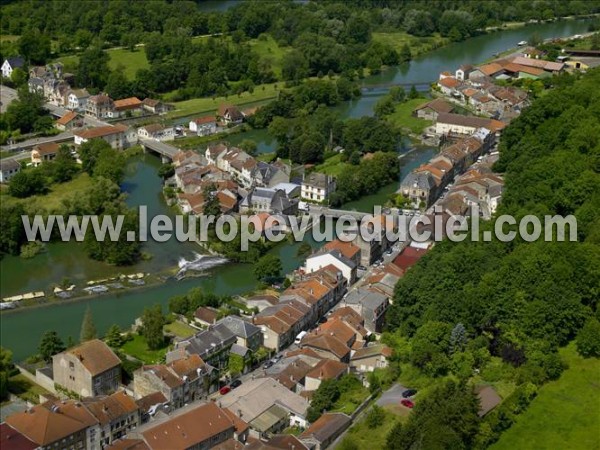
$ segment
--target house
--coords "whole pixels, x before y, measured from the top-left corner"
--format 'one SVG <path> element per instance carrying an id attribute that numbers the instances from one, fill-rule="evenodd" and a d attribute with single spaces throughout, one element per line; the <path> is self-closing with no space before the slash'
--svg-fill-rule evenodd
<path id="1" fill-rule="evenodd" d="M 344 375 L 348 373 L 348 364 L 332 359 L 323 359 L 305 375 L 305 387 L 306 391 L 314 391 L 318 389 L 322 381 L 332 379 L 338 380 Z"/>
<path id="2" fill-rule="evenodd" d="M 186 356 L 195 354 L 205 361 L 209 364 L 219 369 L 225 368 L 229 360 L 229 351 L 232 345 L 237 342 L 237 337 L 223 324 L 217 323 L 200 332 L 190 338 L 176 342 L 173 351 L 167 353 L 167 363 L 180 359 Z"/>
<path id="3" fill-rule="evenodd" d="M 254 437 L 264 437 L 281 431 L 289 426 L 299 426 L 304 427 L 308 424 L 305 419 L 309 404 L 307 400 L 287 388 L 272 378 L 261 378 L 249 380 L 220 399 L 221 406 L 228 409 L 250 425 L 251 430 L 250 435 Z"/>
<path id="4" fill-rule="evenodd" d="M 408 246 L 403 249 L 403 251 L 393 260 L 393 264 L 398 267 L 404 272 L 417 263 L 428 251 L 428 249 L 414 247 L 412 246 Z"/>
<path id="5" fill-rule="evenodd" d="M 323 253 L 318 253 L 307 258 L 304 266 L 306 273 L 311 273 L 329 265 L 332 265 L 339 270 L 347 281 L 348 285 L 353 284 L 356 280 L 356 273 L 357 265 L 354 261 L 347 258 L 338 250 L 330 250 Z"/>
<path id="6" fill-rule="evenodd" d="M 110 118 L 114 117 L 115 113 L 114 104 L 113 100 L 106 94 L 100 94 L 98 95 L 90 96 L 85 104 L 85 114 L 99 119 Z"/>
<path id="7" fill-rule="evenodd" d="M 342 241 L 340 239 L 336 239 L 325 244 L 323 248 L 328 251 L 338 250 L 345 258 L 353 262 L 357 266 L 361 264 L 361 251 L 359 246 L 352 242 Z"/>
<path id="8" fill-rule="evenodd" d="M 493 62 L 491 63 L 482 65 L 477 67 L 472 70 L 469 76 L 469 80 L 476 80 L 481 79 L 487 77 L 495 77 L 503 73 L 504 73 L 504 69 L 502 65 L 497 62 Z"/>
<path id="9" fill-rule="evenodd" d="M 309 448 L 305 445 L 299 439 L 293 435 L 287 434 L 279 434 L 273 436 L 267 441 L 255 440 L 245 447 L 246 450 L 309 450 Z"/>
<path id="10" fill-rule="evenodd" d="M 126 98 L 114 101 L 114 110 L 118 118 L 123 116 L 130 115 L 136 112 L 140 112 L 142 109 L 142 101 L 135 97 Z"/>
<path id="11" fill-rule="evenodd" d="M 86 89 L 74 89 L 69 92 L 67 96 L 67 108 L 71 110 L 81 112 L 86 110 L 87 102 L 90 97 L 90 95 Z"/>
<path id="12" fill-rule="evenodd" d="M 279 383 L 294 392 L 300 393 L 304 390 L 306 374 L 312 370 L 313 366 L 309 363 L 298 357 L 289 359 L 291 359 L 285 368 L 277 373 L 274 377 Z"/>
<path id="13" fill-rule="evenodd" d="M 2 76 L 5 78 L 10 78 L 13 71 L 17 68 L 23 68 L 25 65 L 25 61 L 23 57 L 19 56 L 9 57 L 9 58 L 5 59 L 1 67 Z"/>
<path id="14" fill-rule="evenodd" d="M 310 316 L 311 308 L 303 303 L 293 300 L 288 301 L 282 301 L 274 305 L 264 309 L 258 314 L 253 317 L 253 324 L 260 327 L 263 334 L 264 345 L 265 347 L 279 351 L 291 344 L 299 333 L 309 327 L 310 321 Z"/>
<path id="15" fill-rule="evenodd" d="M 96 439 L 97 426 L 98 421 L 87 408 L 78 402 L 70 401 L 63 402 L 50 400 L 31 408 L 26 411 L 10 415 L 6 419 L 6 424 L 36 444 L 38 449 L 92 449 L 101 448 L 96 444 L 92 444 Z M 13 448 L 11 443 L 8 448 Z M 29 445 L 26 441 L 24 445 Z"/>
<path id="16" fill-rule="evenodd" d="M 31 153 L 31 163 L 36 167 L 45 162 L 51 161 L 55 159 L 60 147 L 58 143 L 52 142 L 48 142 L 50 143 L 39 144 L 34 147 Z"/>
<path id="17" fill-rule="evenodd" d="M 194 315 L 195 320 L 202 325 L 209 326 L 215 324 L 217 320 L 218 316 L 218 311 L 212 308 L 200 306 L 195 312 Z"/>
<path id="18" fill-rule="evenodd" d="M 389 359 L 392 355 L 392 349 L 382 344 L 377 344 L 371 345 L 356 350 L 351 357 L 350 362 L 350 369 L 360 372 L 373 372 L 375 369 L 387 367 Z"/>
<path id="19" fill-rule="evenodd" d="M 450 113 L 439 113 L 436 124 L 436 134 L 441 135 L 453 134 L 465 136 L 472 135 L 478 128 L 485 128 L 492 131 L 494 133 L 500 133 L 506 126 L 506 124 L 497 120 Z"/>
<path id="20" fill-rule="evenodd" d="M 80 145 L 92 139 L 101 139 L 105 141 L 115 149 L 122 149 L 127 147 L 130 145 L 131 139 L 129 136 L 129 132 L 127 127 L 119 124 L 112 126 L 111 125 L 74 131 L 74 141 L 76 145 Z"/>
<path id="21" fill-rule="evenodd" d="M 413 171 L 408 174 L 402 181 L 400 185 L 400 191 L 404 197 L 408 198 L 414 208 L 428 207 L 438 195 L 438 186 L 435 179 L 432 174 L 426 171 L 421 171 L 417 172 Z"/>
<path id="22" fill-rule="evenodd" d="M 53 356 L 53 377 L 56 384 L 83 397 L 98 396 L 116 391 L 121 381 L 121 361 L 113 351 L 103 342 L 97 339 L 93 339 Z"/>
<path id="23" fill-rule="evenodd" d="M 217 118 L 221 120 L 226 125 L 243 123 L 244 116 L 237 107 L 230 105 L 221 105 L 218 110 L 217 114 Z"/>
<path id="24" fill-rule="evenodd" d="M 173 108 L 170 105 L 166 104 L 159 100 L 149 98 L 145 98 L 142 103 L 142 108 L 145 110 L 154 114 L 163 114 Z"/>
<path id="25" fill-rule="evenodd" d="M 141 418 L 141 423 L 145 423 L 149 421 L 152 416 L 157 412 L 162 409 L 169 409 L 168 400 L 164 394 L 159 391 L 157 391 L 142 397 L 135 400 L 140 410 Z"/>
<path id="26" fill-rule="evenodd" d="M 436 121 L 439 113 L 442 112 L 448 113 L 453 111 L 454 109 L 453 105 L 442 99 L 438 98 L 422 105 L 415 109 L 413 112 L 418 118 Z"/>
<path id="27" fill-rule="evenodd" d="M 529 58 L 522 56 L 516 56 L 512 61 L 513 63 L 518 64 L 525 66 L 538 68 L 550 73 L 554 74 L 558 74 L 565 68 L 565 64 L 561 62 L 555 62 Z"/>
<path id="28" fill-rule="evenodd" d="M 284 190 L 278 190 L 260 187 L 254 187 L 240 203 L 240 213 L 247 214 L 251 212 L 256 214 L 261 213 L 288 215 L 292 215 L 297 212 L 298 202 L 288 198 Z"/>
<path id="29" fill-rule="evenodd" d="M 229 439 L 233 438 L 236 428 L 234 423 L 221 407 L 212 402 L 208 402 L 192 409 L 166 417 L 160 421 L 152 422 L 145 428 L 138 432 L 151 450 L 171 450 L 208 449 Z"/>
<path id="30" fill-rule="evenodd" d="M 17 160 L 13 159 L 0 159 L 0 183 L 7 183 L 14 175 L 20 171 L 21 166 Z"/>
<path id="31" fill-rule="evenodd" d="M 473 70 L 473 66 L 470 64 L 464 64 L 460 66 L 459 67 L 455 73 L 455 78 L 460 81 L 464 81 L 469 79 L 469 75 Z"/>
<path id="32" fill-rule="evenodd" d="M 316 450 L 326 450 L 345 430 L 349 428 L 352 423 L 351 417 L 343 413 L 325 413 L 300 435 L 299 439 L 303 442 L 310 448 Z"/>
<path id="33" fill-rule="evenodd" d="M 217 122 L 215 116 L 206 116 L 191 120 L 189 123 L 189 127 L 190 131 L 195 133 L 199 136 L 206 136 L 211 135 L 216 133 L 217 129 Z"/>
<path id="34" fill-rule="evenodd" d="M 301 187 L 301 197 L 306 200 L 321 203 L 326 202 L 330 195 L 334 192 L 336 187 L 335 180 L 332 176 L 316 172 L 314 172 L 304 178 Z"/>
<path id="35" fill-rule="evenodd" d="M 449 96 L 453 94 L 456 90 L 460 83 L 456 78 L 449 76 L 444 77 L 440 76 L 440 78 L 437 83 L 437 85 L 443 94 Z"/>
<path id="36" fill-rule="evenodd" d="M 301 185 L 289 182 L 281 182 L 272 186 L 272 189 L 277 190 L 283 190 L 288 198 L 292 199 L 296 199 L 300 197 L 301 193 Z"/>
<path id="37" fill-rule="evenodd" d="M 4 449 L 8 449 L 10 444 L 10 448 L 16 450 L 34 450 L 39 449 L 39 445 L 29 439 L 23 434 L 19 432 L 6 423 L 0 423 L 0 448 Z"/>
<path id="38" fill-rule="evenodd" d="M 489 413 L 493 409 L 501 403 L 502 399 L 497 393 L 492 386 L 479 386 L 475 388 L 475 393 L 478 398 L 480 406 L 478 413 L 479 417 L 483 417 Z"/>
<path id="39" fill-rule="evenodd" d="M 228 328 L 237 338 L 237 344 L 254 351 L 258 350 L 263 345 L 263 336 L 260 328 L 244 320 L 238 316 L 232 315 L 223 318 L 216 323 L 221 324 Z"/>
<path id="40" fill-rule="evenodd" d="M 350 349 L 342 340 L 335 336 L 323 333 L 312 335 L 308 335 L 301 341 L 300 346 L 302 348 L 309 348 L 323 358 L 339 361 L 347 364 L 350 360 Z"/>
<path id="41" fill-rule="evenodd" d="M 364 327 L 371 332 L 381 333 L 385 324 L 385 314 L 389 305 L 389 301 L 388 297 L 380 293 L 364 288 L 359 288 L 352 291 L 342 300 L 343 306 L 349 306 L 361 315 L 365 321 Z"/>
<path id="42" fill-rule="evenodd" d="M 137 133 L 140 138 L 145 139 L 152 139 L 160 141 L 170 141 L 175 139 L 175 133 L 174 128 L 170 126 L 166 126 L 158 123 L 154 123 L 138 128 Z"/>
<path id="43" fill-rule="evenodd" d="M 245 299 L 245 303 L 248 308 L 257 308 L 259 312 L 263 311 L 264 309 L 277 304 L 279 300 L 277 296 L 268 294 L 259 294 Z"/>
<path id="44" fill-rule="evenodd" d="M 197 354 L 192 354 L 166 364 L 145 365 L 138 369 L 134 373 L 133 389 L 137 398 L 142 398 L 157 392 L 162 393 L 167 400 L 171 408 L 175 409 L 180 408 L 189 403 L 200 399 L 210 391 L 212 367 L 208 366 Z"/>
<path id="45" fill-rule="evenodd" d="M 99 446 L 104 447 L 123 437 L 141 424 L 141 417 L 140 410 L 134 399 L 121 390 L 109 396 L 100 398 L 85 399 L 81 402 L 97 420 L 99 429 L 97 433 L 99 440 Z"/>
<path id="46" fill-rule="evenodd" d="M 62 131 L 70 130 L 81 127 L 84 123 L 82 118 L 77 112 L 73 111 L 69 111 L 56 121 L 55 124 L 56 128 Z"/>

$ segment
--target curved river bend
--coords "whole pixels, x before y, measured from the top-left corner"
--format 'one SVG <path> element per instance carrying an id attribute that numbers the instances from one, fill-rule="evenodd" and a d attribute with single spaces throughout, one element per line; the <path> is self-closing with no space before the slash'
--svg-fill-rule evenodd
<path id="1" fill-rule="evenodd" d="M 207 276 L 179 281 L 171 281 L 150 288 L 102 296 L 96 298 L 47 307 L 2 313 L 0 330 L 2 346 L 10 349 L 17 361 L 35 352 L 41 335 L 47 330 L 56 330 L 65 339 L 69 336 L 77 337 L 85 308 L 91 307 L 95 323 L 101 334 L 114 322 L 127 328 L 145 307 L 157 303 L 165 305 L 171 296 L 181 294 L 196 286 L 222 294 L 239 294 L 253 289 L 256 285 L 250 265 L 228 264 L 210 270 Z M 391 83 L 406 84 L 433 82 L 442 70 L 453 70 L 462 63 L 476 63 L 514 46 L 521 40 L 527 40 L 534 32 L 545 38 L 565 36 L 586 32 L 588 22 L 571 20 L 544 24 L 535 24 L 522 28 L 500 31 L 449 45 L 417 58 L 408 65 L 391 69 L 362 81 L 366 90 L 361 98 L 335 107 L 346 117 L 359 117 L 372 114 L 373 107 L 379 98 L 387 93 L 387 89 L 375 87 Z M 43 288 L 67 276 L 76 282 L 113 275 L 119 272 L 152 272 L 177 265 L 182 257 L 190 261 L 199 249 L 195 244 L 171 242 L 163 243 L 148 242 L 143 249 L 154 256 L 151 260 L 142 262 L 132 268 L 122 270 L 89 260 L 79 245 L 72 243 L 49 244 L 49 251 L 30 260 L 24 260 L 17 257 L 5 257 L 0 263 L 1 297 Z M 157 173 L 160 162 L 152 156 L 142 156 L 131 161 L 124 189 L 129 195 L 127 202 L 132 206 L 144 204 L 148 206 L 149 214 L 174 214 L 162 200 L 160 182 Z M 398 187 L 396 182 L 370 196 L 344 206 L 351 209 L 367 210 L 384 201 Z M 295 255 L 299 244 L 283 243 L 273 250 L 281 257 L 286 272 L 298 267 L 302 260 Z M 401 176 L 431 157 L 436 149 L 422 148 L 413 151 L 401 160 L 402 167 Z M 231 142 L 235 144 L 238 139 L 248 138 L 256 140 L 261 152 L 273 151 L 276 144 L 263 130 L 255 130 L 243 135 L 232 136 Z M 314 247 L 319 244 L 309 241 Z"/>

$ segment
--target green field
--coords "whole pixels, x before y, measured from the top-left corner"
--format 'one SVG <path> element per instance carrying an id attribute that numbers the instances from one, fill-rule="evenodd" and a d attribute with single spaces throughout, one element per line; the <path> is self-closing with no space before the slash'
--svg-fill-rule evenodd
<path id="1" fill-rule="evenodd" d="M 109 49 L 106 51 L 110 58 L 109 63 L 109 68 L 113 70 L 120 66 L 124 66 L 124 73 L 127 78 L 131 80 L 135 78 L 136 72 L 140 69 L 149 68 L 149 64 L 143 47 L 138 47 L 133 53 L 127 49 L 121 48 Z M 77 66 L 79 58 L 76 54 L 59 58 L 56 60 L 63 63 L 67 71 L 71 71 Z"/>
<path id="2" fill-rule="evenodd" d="M 341 161 L 341 154 L 337 154 L 327 159 L 322 163 L 316 166 L 315 170 L 319 172 L 324 173 L 328 175 L 339 176 L 349 164 Z"/>
<path id="3" fill-rule="evenodd" d="M 169 346 L 156 350 L 150 350 L 146 342 L 145 338 L 139 335 L 133 335 L 131 340 L 127 341 L 121 348 L 123 352 L 147 364 L 154 364 L 159 363 L 164 360 L 168 347 Z"/>
<path id="4" fill-rule="evenodd" d="M 18 374 L 10 378 L 8 384 L 9 391 L 23 400 L 38 404 L 39 402 L 39 395 L 46 395 L 50 394 L 47 390 L 31 381 L 22 374 Z"/>
<path id="5" fill-rule="evenodd" d="M 386 118 L 403 129 L 409 129 L 412 133 L 419 134 L 427 127 L 431 125 L 434 122 L 418 118 L 412 115 L 414 109 L 430 100 L 431 99 L 417 98 L 402 103 L 396 106 L 396 111 Z"/>
<path id="6" fill-rule="evenodd" d="M 192 336 L 200 331 L 180 321 L 172 321 L 174 322 L 164 325 L 164 332 L 173 334 L 181 338 L 187 338 Z"/>
<path id="7" fill-rule="evenodd" d="M 349 440 L 355 444 L 359 450 L 365 450 L 382 449 L 386 447 L 386 437 L 389 432 L 397 422 L 404 419 L 384 407 L 386 411 L 384 423 L 376 428 L 371 429 L 368 427 L 364 419 L 366 414 L 363 414 L 362 419 L 350 428 L 346 434 L 343 440 Z"/>
<path id="8" fill-rule="evenodd" d="M 276 97 L 279 91 L 282 87 L 281 83 L 272 83 L 268 84 L 256 86 L 253 93 L 245 92 L 238 95 L 233 94 L 225 97 L 210 98 L 210 97 L 192 99 L 179 102 L 174 102 L 175 109 L 167 114 L 167 118 L 173 118 L 204 114 L 214 112 L 218 109 L 221 104 L 226 104 L 249 107 L 254 106 L 272 98 Z"/>
<path id="9" fill-rule="evenodd" d="M 289 50 L 289 48 L 281 48 L 278 44 L 270 35 L 264 35 L 266 39 L 252 39 L 249 43 L 254 52 L 258 54 L 261 60 L 270 64 L 273 71 L 279 80 L 281 78 L 282 60 L 284 56 Z"/>
<path id="10" fill-rule="evenodd" d="M 562 357 L 568 363 L 569 367 L 558 380 L 547 383 L 539 391 L 538 395 L 523 414 L 517 417 L 516 423 L 502 435 L 499 441 L 490 448 L 494 450 L 510 450 L 527 448 L 546 449 L 589 449 L 600 449 L 600 359 L 584 359 L 577 354 L 573 345 L 559 351 Z"/>
<path id="11" fill-rule="evenodd" d="M 7 205 L 15 203 L 22 203 L 26 205 L 28 211 L 40 211 L 45 209 L 47 211 L 59 211 L 61 207 L 63 200 L 70 198 L 82 192 L 90 186 L 92 181 L 88 174 L 84 172 L 75 176 L 73 180 L 64 183 L 54 184 L 50 187 L 50 191 L 44 195 L 36 195 L 23 199 L 18 199 L 11 196 L 3 189 L 1 199 L 2 205 Z"/>
<path id="12" fill-rule="evenodd" d="M 390 45 L 398 51 L 400 52 L 405 44 L 409 45 L 413 57 L 433 50 L 449 43 L 449 39 L 441 37 L 437 32 L 434 36 L 428 37 L 422 37 L 422 38 L 410 35 L 404 32 L 393 32 L 391 33 L 375 32 L 373 34 L 373 40 Z"/>

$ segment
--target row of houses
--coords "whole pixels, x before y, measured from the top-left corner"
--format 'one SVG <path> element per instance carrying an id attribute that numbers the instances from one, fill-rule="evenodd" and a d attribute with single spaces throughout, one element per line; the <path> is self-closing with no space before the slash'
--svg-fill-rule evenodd
<path id="1" fill-rule="evenodd" d="M 490 120 L 479 118 L 447 113 L 439 113 L 436 128 L 440 134 L 447 136 L 469 136 L 461 138 L 455 143 L 445 148 L 428 162 L 411 171 L 401 182 L 399 192 L 409 200 L 414 208 L 427 208 L 442 194 L 446 186 L 457 176 L 462 173 L 495 144 L 496 140 L 496 133 L 500 131 L 500 127 L 494 127 Z M 491 128 L 484 128 L 485 124 Z"/>

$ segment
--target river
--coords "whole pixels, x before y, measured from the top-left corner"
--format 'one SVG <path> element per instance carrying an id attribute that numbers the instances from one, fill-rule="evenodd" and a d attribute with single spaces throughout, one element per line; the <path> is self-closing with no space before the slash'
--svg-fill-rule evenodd
<path id="1" fill-rule="evenodd" d="M 87 305 L 91 307 L 96 326 L 101 333 L 114 323 L 128 327 L 145 307 L 157 303 L 166 304 L 169 297 L 187 292 L 191 288 L 197 286 L 222 294 L 236 294 L 249 291 L 256 286 L 250 265 L 228 264 L 209 271 L 209 276 L 169 282 L 150 288 L 110 295 L 49 307 L 2 313 L 0 334 L 2 345 L 12 350 L 17 361 L 35 352 L 41 335 L 47 330 L 57 330 L 64 339 L 69 335 L 77 338 L 82 317 Z M 373 107 L 379 98 L 387 93 L 387 89 L 376 86 L 394 83 L 399 84 L 428 83 L 434 81 L 442 70 L 453 70 L 461 64 L 485 60 L 529 38 L 535 33 L 544 38 L 564 36 L 586 32 L 588 22 L 571 20 L 530 25 L 526 27 L 495 32 L 444 47 L 417 58 L 405 66 L 390 69 L 362 81 L 363 87 L 369 88 L 360 99 L 343 103 L 335 108 L 345 117 L 359 117 L 373 114 Z M 144 250 L 152 254 L 153 258 L 128 269 L 117 268 L 89 260 L 78 243 L 54 243 L 49 245 L 46 253 L 29 260 L 6 256 L 0 263 L 1 297 L 38 289 L 42 289 L 66 276 L 75 282 L 117 274 L 144 271 L 151 272 L 176 265 L 181 258 L 192 259 L 199 248 L 194 244 L 173 242 L 159 244 L 152 242 L 145 244 Z M 157 171 L 160 164 L 157 158 L 146 155 L 130 161 L 124 189 L 128 194 L 128 203 L 132 206 L 143 204 L 148 206 L 150 214 L 174 214 L 162 200 L 160 182 Z M 345 208 L 366 211 L 383 202 L 396 190 L 398 183 L 393 183 L 358 201 L 347 204 Z M 411 151 L 401 159 L 401 177 L 433 155 L 436 149 L 426 148 L 409 149 L 406 144 L 402 151 Z M 244 139 L 256 140 L 260 152 L 273 152 L 277 143 L 267 135 L 266 130 L 253 130 L 247 133 L 230 136 L 232 145 Z M 290 245 L 285 243 L 272 250 L 281 256 L 286 272 L 298 267 L 302 260 L 295 255 L 299 244 Z"/>

